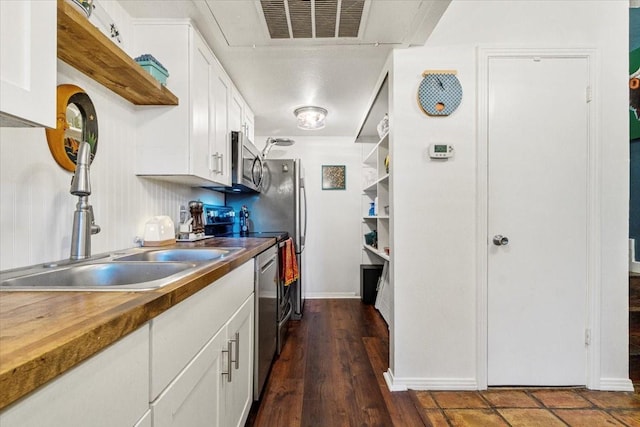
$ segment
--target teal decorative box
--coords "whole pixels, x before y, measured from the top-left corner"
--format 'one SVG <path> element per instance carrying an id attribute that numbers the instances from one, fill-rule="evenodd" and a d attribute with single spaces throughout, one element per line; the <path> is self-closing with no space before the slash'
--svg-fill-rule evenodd
<path id="1" fill-rule="evenodd" d="M 169 74 L 166 68 L 150 54 L 144 54 L 134 59 L 140 65 L 157 80 L 162 84 L 166 86 L 166 81 Z"/>

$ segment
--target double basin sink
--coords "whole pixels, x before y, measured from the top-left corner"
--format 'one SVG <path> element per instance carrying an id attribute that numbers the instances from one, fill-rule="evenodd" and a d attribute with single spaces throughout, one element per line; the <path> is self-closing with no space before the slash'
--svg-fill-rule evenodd
<path id="1" fill-rule="evenodd" d="M 133 249 L 95 256 L 87 260 L 71 262 L 66 261 L 0 272 L 0 291 L 143 291 L 161 288 L 193 273 L 215 262 L 219 262 L 245 248 L 172 248 L 170 249 Z"/>

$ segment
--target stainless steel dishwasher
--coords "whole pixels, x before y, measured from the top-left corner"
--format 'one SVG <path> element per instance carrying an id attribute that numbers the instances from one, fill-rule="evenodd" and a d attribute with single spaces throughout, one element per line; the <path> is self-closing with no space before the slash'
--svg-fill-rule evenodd
<path id="1" fill-rule="evenodd" d="M 256 302 L 255 306 L 254 377 L 254 400 L 259 400 L 263 388 L 276 351 L 277 335 L 278 288 L 279 284 L 278 255 L 277 244 L 259 254 L 255 259 L 255 294 Z"/>

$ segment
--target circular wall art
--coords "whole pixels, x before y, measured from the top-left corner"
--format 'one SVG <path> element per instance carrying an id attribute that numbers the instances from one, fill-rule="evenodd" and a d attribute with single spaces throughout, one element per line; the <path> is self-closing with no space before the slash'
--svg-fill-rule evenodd
<path id="1" fill-rule="evenodd" d="M 90 161 L 92 162 L 97 151 L 98 139 L 98 123 L 95 108 L 90 98 L 82 88 L 74 85 L 65 84 L 57 86 L 56 119 L 57 129 L 46 129 L 46 135 L 49 148 L 56 162 L 63 168 L 71 172 L 75 171 L 78 147 L 81 141 L 87 141 L 91 147 Z"/>
<path id="2" fill-rule="evenodd" d="M 420 84 L 418 92 L 418 102 L 423 112 L 430 116 L 448 116 L 457 109 L 461 102 L 462 98 L 462 87 L 456 75 L 458 73 L 454 70 L 427 70 L 422 73 L 423 79 Z"/>

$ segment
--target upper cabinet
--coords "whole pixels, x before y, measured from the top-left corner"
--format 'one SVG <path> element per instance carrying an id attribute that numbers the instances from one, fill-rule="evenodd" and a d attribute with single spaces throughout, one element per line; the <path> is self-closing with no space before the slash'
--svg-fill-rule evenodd
<path id="1" fill-rule="evenodd" d="M 142 111 L 138 129 L 136 155 L 136 171 L 138 175 L 196 186 L 231 186 L 231 131 L 243 131 L 245 111 L 250 111 L 228 76 L 200 34 L 189 20 L 134 20 L 134 40 L 137 51 L 151 54 L 168 69 L 170 74 L 167 84 L 181 99 L 179 107 L 153 109 Z"/>
<path id="2" fill-rule="evenodd" d="M 245 101 L 235 86 L 233 86 L 230 107 L 230 130 L 242 132 L 248 140 L 255 143 L 254 138 L 255 134 L 254 129 L 254 113 Z"/>
<path id="3" fill-rule="evenodd" d="M 54 1 L 4 1 L 0 2 L 0 78 L 0 125 L 22 127 L 42 126 L 56 128 L 56 116 L 56 5 Z"/>
<path id="4" fill-rule="evenodd" d="M 178 107 L 149 109 L 140 112 L 136 149 L 136 174 L 197 186 L 208 186 L 214 184 L 228 185 L 230 180 L 228 154 L 228 144 L 226 110 L 227 94 L 230 89 L 230 83 L 207 44 L 188 20 L 141 20 L 134 22 L 134 39 L 137 51 L 150 53 L 169 70 L 170 75 L 166 84 L 183 100 Z"/>
<path id="5" fill-rule="evenodd" d="M 4 41 L 0 45 L 0 126 L 35 126 L 56 127 L 56 103 L 57 57 L 135 105 L 178 105 L 178 98 L 141 68 L 137 63 L 103 34 L 81 14 L 64 0 L 17 1 L 0 1 L 0 39 Z M 10 43 L 9 40 L 21 40 L 25 43 Z"/>

